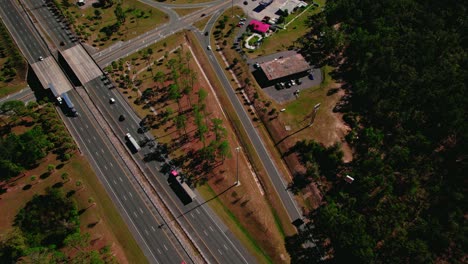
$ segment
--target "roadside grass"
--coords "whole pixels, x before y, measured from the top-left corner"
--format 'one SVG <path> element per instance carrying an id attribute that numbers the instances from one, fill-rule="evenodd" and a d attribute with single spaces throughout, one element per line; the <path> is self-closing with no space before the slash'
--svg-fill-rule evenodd
<path id="1" fill-rule="evenodd" d="M 218 198 L 210 200 L 209 206 L 212 208 L 228 227 L 229 230 L 234 233 L 237 238 L 241 240 L 242 244 L 247 245 L 251 253 L 254 253 L 254 257 L 261 263 L 273 263 L 271 259 L 262 249 L 255 240 L 236 217 Z M 211 199 L 217 195 L 209 185 L 203 185 L 197 189 L 206 200 Z"/>
<path id="2" fill-rule="evenodd" d="M 247 152 L 253 167 L 266 191 L 270 205 L 274 208 L 282 227 L 280 231 L 288 236 L 297 232 L 292 225 L 279 197 L 274 188 L 268 176 L 264 170 L 263 165 L 255 149 L 252 145 L 248 136 L 242 128 L 242 123 L 238 120 L 234 109 L 226 106 L 225 110 L 231 118 L 230 119 L 236 129 L 237 134 L 243 144 L 243 148 Z M 239 73 L 238 80 L 242 83 L 246 78 L 251 80 L 251 85 L 255 86 L 257 90 L 261 90 L 257 85 L 255 80 L 246 64 L 240 54 L 236 50 L 231 48 L 234 42 L 233 37 L 227 39 L 227 45 L 223 46 L 222 52 L 230 63 L 236 58 L 240 61 L 235 67 L 234 71 Z M 228 26 L 232 23 L 234 29 L 231 36 L 235 35 L 239 29 L 236 25 L 239 19 L 230 17 L 231 9 L 227 9 L 223 14 L 229 17 L 226 26 L 221 35 L 225 35 L 229 30 Z M 274 150 L 274 143 L 271 141 L 269 133 L 259 121 L 256 126 L 269 148 Z M 222 67 L 231 84 L 234 88 L 238 87 L 231 74 L 225 67 L 224 62 L 218 52 L 213 52 Z M 272 156 L 284 176 L 289 174 L 287 167 L 281 166 L 282 162 L 281 157 L 277 151 L 271 151 Z M 217 89 L 220 95 L 221 101 L 225 101 L 222 105 L 231 106 L 224 89 Z M 242 17 L 246 16 L 240 8 L 234 6 L 234 14 Z M 211 36 L 212 43 L 216 42 L 215 38 Z M 217 76 L 213 76 L 212 79 L 218 81 Z M 221 88 L 221 84 L 215 86 Z M 244 101 L 241 97 L 240 102 Z M 254 115 L 250 112 L 253 119 Z M 222 15 L 219 19 L 223 19 Z"/>
<path id="3" fill-rule="evenodd" d="M 237 117 L 237 114 L 227 96 L 227 95 L 214 71 L 207 69 L 205 72 L 208 78 L 213 85 L 215 89 L 220 102 L 224 107 L 223 109 L 230 121 L 241 144 L 242 151 L 246 153 L 250 164 L 252 165 L 252 169 L 256 174 L 259 179 L 261 184 L 265 191 L 268 203 L 271 207 L 275 208 L 275 212 L 277 217 L 273 220 L 277 222 L 272 225 L 281 225 L 282 229 L 277 229 L 279 234 L 283 239 L 285 235 L 289 236 L 296 233 L 294 226 L 292 225 L 279 197 L 274 189 L 268 176 L 264 170 L 263 165 L 257 153 L 244 129 L 242 129 L 243 125 Z M 204 54 L 204 48 L 197 44 L 192 46 L 198 54 Z M 210 65 L 206 57 L 203 55 L 198 58 L 202 65 Z M 259 122 L 258 124 L 259 131 L 264 131 Z M 228 8 L 226 14 L 231 12 Z M 216 55 L 219 61 L 218 53 L 216 51 Z M 280 169 L 286 169 L 281 166 Z M 191 41 L 192 43 L 196 43 L 195 41 Z M 231 75 L 227 75 L 229 79 Z"/>
<path id="4" fill-rule="evenodd" d="M 6 84 L 4 83 L 0 83 L 0 98 L 7 96 L 7 95 L 15 93 L 19 91 L 27 86 L 27 82 L 25 80 L 21 80 L 19 79 Z M 1 66 L 1 61 L 0 63 L 0 68 Z"/>
<path id="5" fill-rule="evenodd" d="M 211 16 L 206 16 L 206 17 L 200 20 L 199 20 L 193 24 L 193 25 L 201 31 L 205 31 L 204 30 L 207 24 L 211 18 L 213 16 L 209 15 Z"/>
<path id="6" fill-rule="evenodd" d="M 292 20 L 296 16 L 300 16 L 296 19 L 283 30 L 280 30 L 269 37 L 263 39 L 263 43 L 255 50 L 246 52 L 250 58 L 267 55 L 286 50 L 291 46 L 293 46 L 295 41 L 299 38 L 303 36 L 309 29 L 306 24 L 308 17 L 321 11 L 321 7 L 317 7 L 312 6 L 305 11 L 301 16 L 302 10 L 299 10 L 294 13 L 289 15 L 286 21 Z M 325 1 L 326 0 L 316 1 L 322 6 Z"/>
<path id="7" fill-rule="evenodd" d="M 174 11 L 181 17 L 183 17 L 187 15 L 196 11 L 200 10 L 202 8 L 174 8 L 173 11 Z"/>
<path id="8" fill-rule="evenodd" d="M 114 12 L 116 8 L 116 4 L 109 8 L 96 8 L 92 7 L 81 9 L 75 5 L 72 5 L 67 9 L 62 6 L 64 15 L 70 18 L 69 20 L 73 26 L 75 32 L 89 44 L 97 48 L 105 48 L 117 41 L 125 41 L 138 36 L 160 25 L 169 21 L 167 14 L 157 9 L 135 0 L 122 1 L 122 8 L 126 15 L 125 23 L 124 21 L 119 29 L 110 36 L 106 36 L 105 29 L 113 25 L 117 22 Z M 100 18 L 96 17 L 95 10 L 99 10 L 100 14 Z"/>
<path id="9" fill-rule="evenodd" d="M 68 195 L 77 202 L 78 209 L 84 211 L 80 216 L 81 225 L 80 230 L 91 233 L 91 239 L 96 241 L 92 247 L 98 249 L 103 246 L 109 245 L 117 259 L 121 262 L 148 263 L 143 253 L 134 239 L 127 226 L 116 209 L 110 198 L 99 180 L 92 170 L 87 160 L 76 152 L 69 161 L 63 163 L 55 158 L 55 154 L 50 154 L 44 158 L 38 167 L 25 172 L 23 177 L 15 178 L 10 185 L 9 191 L 1 195 L 0 206 L 2 209 L 2 216 L 0 222 L 0 229 L 2 233 L 8 231 L 12 226 L 14 218 L 17 213 L 26 203 L 32 199 L 33 195 L 45 193 L 46 187 L 60 188 Z M 48 172 L 48 164 L 53 164 L 57 167 L 49 176 Z M 68 180 L 64 180 L 60 177 L 64 172 L 68 173 Z M 95 205 L 90 204 L 88 200 L 91 197 L 94 201 Z M 37 177 L 34 181 L 30 177 L 34 175 Z M 20 128 L 14 131 L 19 132 L 23 130 Z M 78 181 L 81 182 L 80 186 L 76 186 Z"/>

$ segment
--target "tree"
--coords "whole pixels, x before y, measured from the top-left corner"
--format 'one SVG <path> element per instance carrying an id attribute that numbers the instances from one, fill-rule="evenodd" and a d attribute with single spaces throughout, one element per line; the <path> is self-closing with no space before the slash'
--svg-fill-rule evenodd
<path id="1" fill-rule="evenodd" d="M 186 127 L 186 123 L 187 119 L 185 115 L 177 115 L 175 118 L 175 124 L 177 129 L 182 129 L 184 130 L 184 134 L 187 135 Z"/>
<path id="2" fill-rule="evenodd" d="M 225 159 L 230 156 L 230 149 L 229 142 L 226 140 L 224 140 L 219 143 L 217 148 L 218 152 L 221 157 L 223 162 L 224 162 Z"/>
<path id="3" fill-rule="evenodd" d="M 160 71 L 156 72 L 156 73 L 153 78 L 153 81 L 157 82 L 161 85 L 159 86 L 162 87 L 164 83 L 165 79 L 165 74 L 163 72 Z"/>
<path id="4" fill-rule="evenodd" d="M 65 172 L 61 174 L 61 179 L 65 182 L 66 182 L 70 181 L 69 176 L 70 175 L 66 172 Z"/>
<path id="5" fill-rule="evenodd" d="M 218 118 L 213 118 L 211 121 L 213 125 L 213 129 L 212 129 L 215 135 L 216 141 L 220 142 L 219 141 L 226 136 L 227 132 L 225 128 L 222 126 L 223 120 Z"/>
<path id="6" fill-rule="evenodd" d="M 51 164 L 50 163 L 47 167 L 48 172 L 51 173 L 55 170 L 55 165 Z"/>
<path id="7" fill-rule="evenodd" d="M 181 94 L 179 88 L 179 86 L 175 84 L 171 84 L 169 87 L 168 94 L 169 99 L 174 100 L 177 102 L 179 108 L 179 112 L 181 111 L 180 102 Z"/>
<path id="8" fill-rule="evenodd" d="M 27 245 L 26 240 L 23 235 L 19 228 L 14 228 L 8 232 L 0 241 L 0 263 L 14 263 L 19 258 L 24 255 L 27 249 Z"/>
<path id="9" fill-rule="evenodd" d="M 18 226 L 24 234 L 29 244 L 34 247 L 54 244 L 60 247 L 67 235 L 71 234 L 79 230 L 79 221 L 78 212 L 75 203 L 66 197 L 60 189 L 47 188 L 45 195 L 35 195 L 18 214 L 15 218 L 15 226 Z"/>
<path id="10" fill-rule="evenodd" d="M 126 15 L 120 3 L 118 3 L 114 11 L 114 13 L 119 24 L 123 24 L 124 23 L 126 19 Z"/>

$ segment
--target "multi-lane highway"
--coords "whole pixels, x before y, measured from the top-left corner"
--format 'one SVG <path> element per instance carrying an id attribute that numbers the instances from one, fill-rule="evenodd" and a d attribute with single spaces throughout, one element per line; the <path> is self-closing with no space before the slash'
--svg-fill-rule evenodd
<path id="1" fill-rule="evenodd" d="M 82 152 L 87 155 L 96 173 L 100 178 L 123 217 L 127 222 L 141 248 L 151 263 L 180 263 L 184 261 L 188 264 L 192 262 L 191 257 L 188 255 L 170 230 L 158 229 L 157 226 L 164 223 L 158 213 L 151 205 L 148 198 L 135 181 L 125 165 L 127 161 L 115 150 L 114 144 L 102 130 L 95 118 L 95 113 L 91 113 L 81 97 L 74 91 L 69 93 L 70 97 L 81 116 L 73 119 L 63 116 L 64 121 L 74 136 Z M 37 56 L 44 56 L 48 52 L 35 32 L 28 20 L 20 10 L 9 0 L 0 0 L 2 8 L 2 18 L 10 31 L 21 49 L 26 55 L 29 62 L 35 62 Z M 29 53 L 24 51 L 32 47 L 34 47 L 33 51 Z"/>
<path id="2" fill-rule="evenodd" d="M 168 186 L 166 179 L 168 175 L 163 175 L 158 171 L 160 164 L 152 163 L 145 163 L 141 161 L 144 155 L 150 151 L 147 147 L 134 157 L 139 164 L 152 178 L 153 182 L 166 203 L 193 240 L 205 258 L 210 262 L 241 263 L 251 263 L 255 261 L 233 236 L 208 207 L 195 201 L 188 206 L 184 206 Z M 130 108 L 116 90 L 109 90 L 103 79 L 97 78 L 84 84 L 85 88 L 93 102 L 99 109 L 99 114 L 103 114 L 108 123 L 112 126 L 115 134 L 122 137 L 126 132 L 132 132 L 135 136 L 138 125 L 138 120 Z M 56 24 L 54 16 L 43 15 L 48 9 L 41 5 L 35 5 L 31 2 L 27 2 L 27 7 L 34 15 L 34 19 L 41 20 L 44 31 L 52 35 L 50 39 L 57 42 L 64 41 L 63 37 L 68 39 L 68 34 L 60 34 L 61 27 Z M 99 151 L 91 150 L 86 153 L 92 157 L 96 170 L 102 170 L 102 164 L 109 164 L 109 160 L 103 160 L 99 162 L 104 154 L 105 148 Z M 155 225 L 139 227 L 140 224 L 145 224 L 145 220 L 133 219 L 139 236 L 149 230 L 154 229 Z M 100 140 L 95 135 L 92 140 L 88 137 L 82 142 L 87 148 L 92 149 L 105 143 L 96 144 L 93 140 Z M 143 239 L 151 254 L 146 254 L 153 256 L 151 249 L 161 247 L 153 242 Z M 126 113 L 127 119 L 123 122 L 117 121 L 118 113 Z M 114 106 L 109 104 L 109 97 L 117 98 L 117 102 Z M 73 92 L 70 99 L 79 102 L 80 98 Z M 77 111 L 87 113 L 86 107 L 77 107 Z M 108 180 L 103 181 L 108 189 L 112 182 Z M 165 250 L 164 254 L 171 257 L 171 250 Z M 86 131 L 94 121 L 89 119 L 90 123 L 85 126 Z M 176 263 L 179 258 L 172 258 L 171 263 Z M 77 129 L 76 138 L 82 136 Z M 128 177 L 128 173 L 121 176 L 122 179 Z M 87 118 L 87 114 L 76 119 Z M 160 229 L 166 230 L 169 224 Z M 113 190 L 118 196 L 121 192 Z M 164 248 L 170 246 L 165 242 Z M 110 164 L 115 164 L 119 161 L 115 161 Z M 121 202 L 125 208 L 125 202 Z M 181 250 L 174 250 L 175 253 Z M 114 177 L 117 172 L 113 172 Z M 144 208 L 141 204 L 139 208 Z"/>

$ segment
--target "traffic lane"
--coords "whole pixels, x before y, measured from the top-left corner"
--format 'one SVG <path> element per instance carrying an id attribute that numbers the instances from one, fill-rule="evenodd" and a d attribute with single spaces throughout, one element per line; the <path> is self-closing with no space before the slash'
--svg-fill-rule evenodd
<path id="1" fill-rule="evenodd" d="M 16 93 L 10 94 L 2 98 L 0 98 L 0 104 L 5 102 L 8 101 L 16 100 L 25 102 L 32 101 L 36 99 L 33 92 L 30 88 L 29 85 Z"/>
<path id="2" fill-rule="evenodd" d="M 32 11 L 36 20 L 40 22 L 41 26 L 45 28 L 49 36 L 53 38 L 55 45 L 59 46 L 60 42 L 68 46 L 74 43 L 70 40 L 71 32 L 64 29 L 65 25 L 64 23 L 58 21 L 58 15 L 54 15 L 52 11 L 50 6 L 46 6 L 44 1 L 34 1 L 30 0 L 25 2 L 31 12 Z"/>
<path id="3" fill-rule="evenodd" d="M 287 186 L 286 182 L 276 169 L 276 165 L 274 165 L 267 150 L 254 127 L 249 116 L 246 112 L 242 104 L 230 84 L 222 68 L 219 64 L 214 54 L 215 50 L 211 51 L 208 51 L 204 49 L 204 51 L 207 55 L 211 64 L 219 77 L 228 96 L 236 111 L 240 120 L 259 156 L 265 169 L 271 180 L 278 194 L 283 205 L 287 212 L 291 222 L 302 217 L 302 215 L 297 207 L 292 194 L 287 191 Z M 202 43 L 206 41 L 202 35 L 196 32 L 197 39 Z"/>
<path id="4" fill-rule="evenodd" d="M 204 14 L 207 16 L 216 12 L 220 9 L 225 8 L 231 4 L 228 2 L 219 1 L 220 3 L 204 9 L 201 9 L 190 14 L 169 25 L 166 23 L 163 27 L 159 27 L 149 31 L 140 38 L 135 38 L 122 43 L 117 49 L 113 48 L 110 52 L 109 48 L 97 53 L 93 56 L 100 66 L 104 67 L 108 65 L 113 61 L 123 57 L 125 57 L 167 36 L 188 27 L 193 23 L 205 17 L 200 16 Z"/>
<path id="5" fill-rule="evenodd" d="M 166 234 L 156 228 L 162 221 L 156 222 L 152 215 L 146 213 L 146 206 L 134 190 L 134 188 L 128 188 L 132 185 L 127 177 L 130 173 L 126 167 L 120 167 L 116 157 L 116 153 L 112 154 L 108 147 L 110 143 L 106 144 L 106 137 L 101 137 L 100 129 L 93 126 L 82 106 L 75 105 L 76 109 L 81 112 L 80 116 L 76 118 L 72 118 L 72 122 L 79 128 L 80 139 L 84 143 L 96 166 L 103 176 L 107 183 L 113 182 L 114 183 L 111 187 L 115 192 L 120 203 L 124 205 L 126 213 L 140 232 L 139 233 L 150 247 L 150 252 L 155 255 L 154 248 L 159 254 L 158 259 L 163 263 L 178 263 L 183 260 L 179 255 L 178 251 L 171 247 L 172 244 L 166 239 Z M 70 96 L 75 103 L 78 99 L 72 93 Z M 152 233 L 157 235 L 153 237 Z M 168 252 L 165 254 L 161 253 Z"/>
<path id="6" fill-rule="evenodd" d="M 2 12 L 2 18 L 5 24 L 9 30 L 26 59 L 31 63 L 37 62 L 40 55 L 44 57 L 48 55 L 48 51 L 38 35 L 37 36 L 37 32 L 33 30 L 31 22 L 24 17 L 24 12 L 19 10 L 16 5 L 12 4 L 10 0 L 0 0 L 1 5 L 0 12 Z"/>
<path id="7" fill-rule="evenodd" d="M 242 262 L 247 263 L 242 260 L 242 255 L 231 254 L 239 251 L 231 246 L 233 245 L 213 221 L 214 215 L 210 215 L 200 207 L 197 199 L 188 205 L 184 205 L 168 185 L 167 179 L 169 175 L 162 174 L 157 168 L 156 161 L 154 161 L 147 163 L 140 162 L 142 166 L 147 166 L 155 176 L 153 182 L 155 185 L 160 184 L 163 189 L 160 193 L 161 197 L 172 210 L 176 217 L 178 217 L 180 222 L 192 236 L 194 238 L 200 241 L 199 245 L 204 246 L 204 251 L 209 253 L 218 263 L 221 259 L 224 262 L 234 261 L 236 263 Z M 190 210 L 195 209 L 200 209 L 197 214 Z M 208 234 L 212 235 L 207 239 Z M 225 253 L 223 248 L 227 248 Z"/>

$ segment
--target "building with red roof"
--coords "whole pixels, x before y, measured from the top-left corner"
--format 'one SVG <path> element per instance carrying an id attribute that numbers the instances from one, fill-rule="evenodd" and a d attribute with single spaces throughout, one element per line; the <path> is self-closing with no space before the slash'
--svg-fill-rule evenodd
<path id="1" fill-rule="evenodd" d="M 249 24 L 249 26 L 252 30 L 263 34 L 267 33 L 270 27 L 270 25 L 266 23 L 256 20 L 251 20 Z"/>

